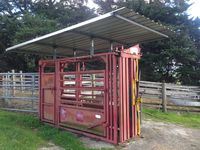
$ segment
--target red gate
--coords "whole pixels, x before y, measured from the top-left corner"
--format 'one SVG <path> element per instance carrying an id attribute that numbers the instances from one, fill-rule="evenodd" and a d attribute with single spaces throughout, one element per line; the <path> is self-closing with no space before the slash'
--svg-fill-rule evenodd
<path id="1" fill-rule="evenodd" d="M 40 61 L 40 119 L 45 122 L 50 123 L 60 128 L 103 140 L 116 144 L 124 141 L 133 137 L 137 134 L 137 119 L 135 102 L 137 95 L 137 88 L 136 86 L 138 65 L 137 63 L 140 56 L 131 54 L 127 50 L 123 50 L 120 52 L 115 52 L 96 54 L 92 56 L 88 56 L 50 60 L 46 60 Z"/>

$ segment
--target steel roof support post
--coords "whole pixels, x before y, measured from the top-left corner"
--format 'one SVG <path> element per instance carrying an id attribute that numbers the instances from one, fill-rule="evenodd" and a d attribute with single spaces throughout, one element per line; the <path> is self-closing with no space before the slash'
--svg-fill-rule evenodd
<path id="1" fill-rule="evenodd" d="M 111 40 L 110 45 L 110 51 L 113 52 L 113 42 Z"/>
<path id="2" fill-rule="evenodd" d="M 77 52 L 76 49 L 73 49 L 73 56 L 76 57 L 77 56 Z"/>
<path id="3" fill-rule="evenodd" d="M 53 56 L 54 61 L 57 57 L 57 51 L 55 47 L 54 46 L 53 55 Z"/>
<path id="4" fill-rule="evenodd" d="M 94 55 L 94 40 L 95 39 L 91 38 L 91 45 L 90 54 L 91 56 Z"/>

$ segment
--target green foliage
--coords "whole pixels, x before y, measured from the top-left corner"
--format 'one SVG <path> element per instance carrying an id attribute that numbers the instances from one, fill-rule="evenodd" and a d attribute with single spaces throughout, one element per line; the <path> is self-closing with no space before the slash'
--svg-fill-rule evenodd
<path id="1" fill-rule="evenodd" d="M 29 40 L 35 38 L 35 37 L 43 35 L 48 33 L 51 32 L 55 31 L 57 28 L 57 22 L 53 20 L 47 19 L 47 18 L 43 16 L 33 15 L 29 13 L 25 14 L 24 15 L 21 19 L 24 21 L 22 22 L 20 22 L 19 26 L 20 26 L 15 34 L 14 40 L 14 44 L 15 44 Z"/>
<path id="2" fill-rule="evenodd" d="M 142 110 L 143 114 L 145 118 L 150 118 L 155 120 L 168 122 L 175 123 L 181 125 L 183 125 L 187 127 L 196 128 L 200 128 L 200 119 L 199 114 L 185 113 L 179 113 L 171 112 L 163 113 L 163 112 L 159 110 L 147 109 L 146 108 Z"/>
<path id="3" fill-rule="evenodd" d="M 0 149 L 7 150 L 12 150 L 10 149 L 19 150 L 35 150 L 41 147 L 48 147 L 48 142 L 52 142 L 57 145 L 62 147 L 65 149 L 82 150 L 86 149 L 82 143 L 72 134 L 65 131 L 60 130 L 41 123 L 36 116 L 24 114 L 14 113 L 12 112 L 0 111 Z"/>
<path id="4" fill-rule="evenodd" d="M 111 0 L 95 0 L 96 4 L 100 5 L 99 11 L 100 13 L 110 11 L 116 8 L 124 6 L 142 14 L 149 18 L 161 23 L 173 29 L 177 33 L 173 35 L 172 34 L 172 38 L 165 40 L 142 44 L 142 48 L 143 56 L 141 60 L 142 80 L 157 81 L 162 81 L 178 83 L 192 85 L 200 85 L 200 77 L 199 73 L 200 67 L 200 18 L 193 19 L 195 18 L 189 19 L 186 11 L 189 7 L 188 0 L 153 0 L 147 3 L 143 0 L 129 0 L 125 1 L 121 0 L 117 1 Z"/>
<path id="5" fill-rule="evenodd" d="M 150 3 L 146 3 L 145 0 L 94 0 L 95 3 L 99 5 L 99 9 L 96 11 L 100 14 L 107 12 L 120 7 L 126 7 L 135 11 L 167 26 L 172 28 L 177 33 L 171 36 L 172 38 L 149 43 L 142 44 L 142 48 L 143 56 L 141 62 L 142 80 L 158 81 L 162 81 L 193 85 L 200 85 L 200 18 L 189 18 L 186 11 L 190 5 L 188 4 L 188 0 L 150 0 Z M 1 0 L 0 3 L 0 71 L 8 71 L 12 69 L 27 71 L 37 71 L 38 65 L 37 63 L 41 56 L 24 54 L 3 54 L 5 48 L 17 43 L 25 41 L 36 37 L 88 19 L 95 16 L 94 10 L 92 10 L 84 5 L 88 0 L 58 0 L 60 1 L 52 0 L 23 1 L 19 0 Z"/>
<path id="6" fill-rule="evenodd" d="M 17 54 L 15 53 L 3 54 L 6 48 L 17 43 L 23 42 L 59 29 L 85 20 L 94 16 L 93 10 L 90 9 L 83 4 L 87 1 L 65 0 L 56 1 L 54 0 L 25 1 L 17 0 L 1 0 L 0 3 L 0 59 L 0 72 L 12 70 L 11 69 L 27 71 L 38 71 L 38 60 L 42 57 L 37 55 L 29 54 Z"/>

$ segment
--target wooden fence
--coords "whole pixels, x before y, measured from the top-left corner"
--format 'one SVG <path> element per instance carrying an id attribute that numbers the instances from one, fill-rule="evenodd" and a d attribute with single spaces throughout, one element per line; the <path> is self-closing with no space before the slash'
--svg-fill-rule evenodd
<path id="1" fill-rule="evenodd" d="M 140 94 L 142 95 L 143 101 L 142 106 L 160 109 L 164 111 L 171 110 L 198 112 L 200 112 L 200 87 L 196 86 L 187 86 L 165 83 L 154 82 L 144 81 L 140 81 Z M 13 69 L 12 72 L 4 73 L 0 73 L 0 106 L 6 109 L 13 110 L 30 111 L 37 112 L 38 106 L 38 73 L 21 73 L 23 72 L 16 73 Z"/>
<path id="2" fill-rule="evenodd" d="M 196 86 L 186 86 L 173 84 L 167 83 L 152 82 L 146 81 L 140 81 L 140 94 L 142 94 L 143 102 L 143 106 L 156 108 L 161 109 L 165 112 L 168 110 L 183 111 L 200 112 L 200 87 Z"/>

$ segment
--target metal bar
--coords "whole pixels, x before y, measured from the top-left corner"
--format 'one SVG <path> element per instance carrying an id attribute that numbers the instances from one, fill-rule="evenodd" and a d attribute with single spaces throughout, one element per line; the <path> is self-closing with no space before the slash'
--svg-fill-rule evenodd
<path id="1" fill-rule="evenodd" d="M 157 31 L 145 26 L 138 23 L 134 21 L 124 17 L 115 13 L 114 14 L 115 17 L 130 23 L 143 28 L 147 30 L 157 34 L 166 38 L 168 38 L 168 36 L 162 33 Z"/>
<path id="2" fill-rule="evenodd" d="M 110 41 L 115 42 L 119 44 L 125 45 L 129 45 L 131 43 L 127 43 L 113 39 L 109 38 L 103 37 L 99 35 L 92 33 L 81 31 L 76 30 L 72 31 L 72 32 L 84 35 L 90 37 L 101 39 L 109 42 Z"/>
<path id="3" fill-rule="evenodd" d="M 13 46 L 6 49 L 6 51 L 8 51 L 22 47 L 27 45 L 30 44 L 41 41 L 42 40 L 52 37 L 56 35 L 62 34 L 63 33 L 68 32 L 80 27 L 90 24 L 94 22 L 99 21 L 106 18 L 113 16 L 113 12 L 117 11 L 116 9 L 115 11 L 99 16 L 86 21 L 80 23 L 69 27 L 65 28 L 61 30 L 56 31 L 49 34 L 47 34 L 43 36 L 36 38 L 32 40 L 30 40 L 26 42 Z"/>
<path id="4" fill-rule="evenodd" d="M 65 46 L 53 44 L 49 44 L 42 42 L 38 42 L 40 43 L 35 43 L 33 44 L 39 45 L 46 46 L 50 48 L 53 47 L 65 49 L 72 49 L 70 50 L 76 49 L 78 51 L 89 51 L 87 49 L 77 48 L 75 47 Z"/>
<path id="5" fill-rule="evenodd" d="M 57 61 L 55 61 L 55 73 L 54 78 L 55 84 L 54 82 L 55 89 L 54 93 L 56 94 L 54 94 L 55 98 L 54 105 L 55 111 L 54 109 L 55 119 L 54 117 L 55 121 L 55 124 L 58 128 L 60 121 L 60 112 L 59 108 L 60 104 L 60 89 L 59 91 L 60 83 L 60 63 Z"/>
<path id="6" fill-rule="evenodd" d="M 91 41 L 91 45 L 90 54 L 91 56 L 94 55 L 94 38 L 92 36 Z"/>
<path id="7" fill-rule="evenodd" d="M 12 111 L 23 112 L 35 113 L 39 113 L 38 112 L 37 110 L 29 110 L 25 109 L 27 110 L 23 109 L 19 109 L 7 108 L 0 108 L 0 110 Z"/>
<path id="8" fill-rule="evenodd" d="M 130 116 L 129 111 L 130 113 L 129 108 L 129 85 L 130 87 L 129 80 L 129 69 L 128 58 L 125 58 L 126 64 L 126 93 L 127 97 L 126 100 L 127 106 L 126 104 L 127 110 L 127 139 L 131 138 L 130 137 Z"/>
<path id="9" fill-rule="evenodd" d="M 25 53 L 32 54 L 43 55 L 48 56 L 52 56 L 53 53 L 51 51 L 50 53 L 46 52 L 42 52 L 38 51 L 39 52 L 35 51 L 21 49 L 17 48 L 19 49 L 13 50 L 12 51 L 13 53 L 17 52 L 15 53 L 20 53 L 24 54 Z M 64 53 L 57 53 L 57 56 L 62 57 L 70 57 L 73 55 L 67 55 Z M 50 47 L 52 47 L 51 45 Z"/>
<path id="10" fill-rule="evenodd" d="M 113 135 L 112 137 L 113 133 L 113 99 L 112 95 L 113 97 L 112 88 L 112 58 L 110 54 L 109 57 L 109 110 L 110 120 L 109 118 L 110 122 L 109 126 L 110 132 L 109 136 L 110 140 L 113 140 Z"/>
<path id="11" fill-rule="evenodd" d="M 130 103 L 131 107 L 132 117 L 131 115 L 132 123 L 132 127 L 131 125 L 132 132 L 131 130 L 132 134 L 132 137 L 134 137 L 136 132 L 135 129 L 135 122 L 134 118 L 135 120 L 134 106 L 132 105 L 133 97 L 132 98 L 133 92 L 133 86 L 132 82 L 134 79 L 134 63 L 132 58 L 131 61 L 131 67 L 130 65 L 131 69 L 130 81 L 131 89 L 131 93 L 130 91 L 131 95 L 130 93 L 131 97 L 131 105 Z"/>
<path id="12" fill-rule="evenodd" d="M 0 96 L 0 98 L 11 99 L 16 99 L 29 101 L 36 100 L 40 99 L 37 97 L 20 97 L 6 96 Z"/>
<path id="13" fill-rule="evenodd" d="M 108 141 L 109 139 L 109 135 L 110 133 L 109 128 L 110 124 L 109 111 L 109 63 L 108 65 L 109 61 L 109 55 L 106 55 L 106 125 L 107 123 L 106 130 L 106 137 Z"/>
<path id="14" fill-rule="evenodd" d="M 110 42 L 110 51 L 113 52 L 113 42 Z"/>
<path id="15" fill-rule="evenodd" d="M 56 47 L 54 47 L 53 54 L 53 59 L 55 60 L 57 57 L 57 51 Z"/>
<path id="16" fill-rule="evenodd" d="M 124 126 L 124 130 L 123 128 L 124 132 L 124 135 L 123 140 L 125 141 L 127 138 L 127 117 L 125 116 L 127 116 L 126 101 L 126 93 L 125 95 L 126 91 L 126 70 L 125 66 L 126 68 L 125 62 L 125 58 L 122 58 L 123 72 L 122 71 L 123 75 L 123 109 L 124 113 L 123 114 L 124 118 L 123 116 L 124 121 L 123 119 Z"/>
<path id="17" fill-rule="evenodd" d="M 115 55 L 112 55 L 113 59 L 113 100 L 114 110 L 113 115 L 114 121 L 113 119 L 114 123 L 114 135 L 113 139 L 116 144 L 118 141 L 118 111 L 117 107 L 118 108 L 117 93 L 117 62 L 116 58 L 117 59 Z"/>
<path id="18" fill-rule="evenodd" d="M 124 116 L 123 101 L 123 64 L 122 66 L 123 62 L 123 58 L 121 56 L 119 59 L 120 62 L 119 67 L 120 71 L 119 74 L 120 80 L 119 84 L 120 88 L 120 142 L 123 142 L 124 140 Z"/>
<path id="19" fill-rule="evenodd" d="M 38 111 L 39 109 L 39 118 L 41 121 L 42 117 L 42 112 L 43 114 L 42 109 L 42 104 L 41 106 L 42 100 L 42 88 L 41 90 L 42 85 L 41 80 L 43 68 L 42 70 L 42 63 L 43 62 L 39 61 L 39 106 Z"/>

